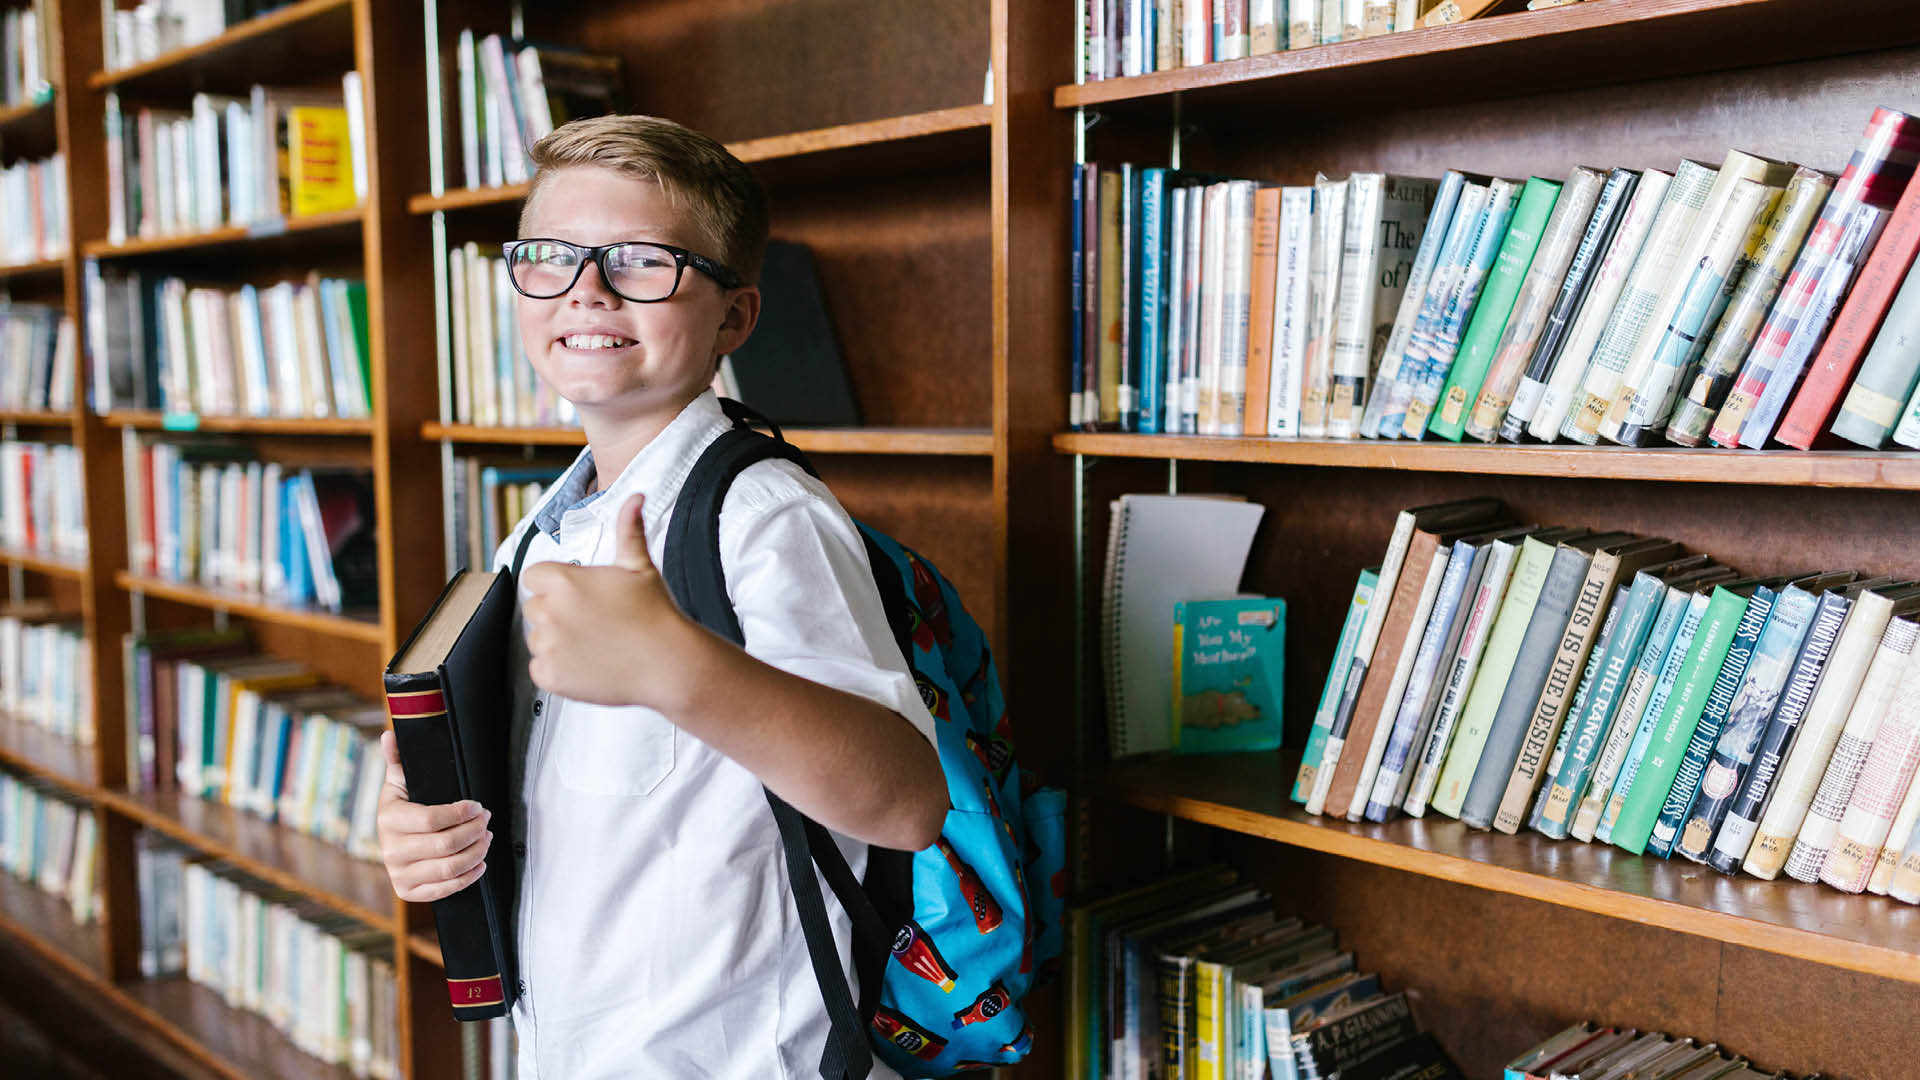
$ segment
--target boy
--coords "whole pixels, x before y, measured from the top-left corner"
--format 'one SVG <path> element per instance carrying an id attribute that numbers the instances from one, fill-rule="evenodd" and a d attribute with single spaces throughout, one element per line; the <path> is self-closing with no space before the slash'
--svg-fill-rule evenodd
<path id="1" fill-rule="evenodd" d="M 521 880 L 516 926 L 521 988 L 513 1010 L 522 1080 L 596 1080 L 603 1077 L 752 1078 L 817 1076 L 828 1020 L 792 903 L 776 828 L 762 784 L 834 832 L 856 875 L 863 872 L 868 844 L 918 851 L 936 839 L 948 805 L 928 714 L 889 631 L 859 535 L 827 489 L 784 460 L 758 463 L 738 476 L 724 500 L 719 537 L 728 587 L 746 637 L 744 651 L 702 629 L 680 613 L 655 568 L 681 482 L 702 450 L 729 425 L 708 388 L 719 358 L 748 339 L 760 308 L 755 282 L 768 235 L 766 197 L 751 173 L 716 142 L 674 123 L 649 117 L 609 116 L 566 124 L 533 147 L 534 177 L 508 257 L 527 354 L 541 378 L 576 406 L 589 446 L 498 550 L 494 565 L 507 566 L 526 529 L 535 529 L 518 592 L 527 662 L 515 661 L 514 820 L 494 826 L 476 804 L 410 804 L 390 733 L 379 829 L 383 857 L 399 897 L 426 903 L 470 885 L 488 863 L 511 858 Z M 844 912 L 828 900 L 850 987 L 856 992 Z"/>

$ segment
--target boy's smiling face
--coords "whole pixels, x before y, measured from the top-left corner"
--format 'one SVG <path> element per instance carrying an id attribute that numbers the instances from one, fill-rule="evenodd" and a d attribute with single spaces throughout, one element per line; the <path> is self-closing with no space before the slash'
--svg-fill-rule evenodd
<path id="1" fill-rule="evenodd" d="M 752 285 L 730 290 L 689 265 L 672 297 L 664 301 L 640 304 L 610 291 L 597 266 L 589 263 L 568 292 L 546 300 L 516 294 L 524 348 L 538 375 L 577 408 L 586 424 L 666 423 L 711 383 L 717 359 L 745 342 L 758 315 L 759 293 Z M 726 256 L 716 239 L 704 235 L 658 184 L 590 165 L 559 168 L 541 183 L 525 216 L 521 236 L 559 239 L 586 247 L 624 241 L 650 241 L 682 247 L 722 263 Z"/>

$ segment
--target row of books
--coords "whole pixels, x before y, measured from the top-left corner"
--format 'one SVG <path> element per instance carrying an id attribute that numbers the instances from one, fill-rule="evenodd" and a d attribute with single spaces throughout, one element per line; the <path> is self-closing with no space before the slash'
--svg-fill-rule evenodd
<path id="1" fill-rule="evenodd" d="M 116 92 L 106 98 L 108 233 L 109 242 L 211 231 L 226 227 L 258 227 L 297 217 L 350 209 L 363 203 L 367 193 L 364 110 L 358 71 L 344 74 L 340 88 L 273 88 L 255 85 L 247 98 L 201 92 L 194 95 L 189 110 L 152 107 L 124 108 Z"/>
<path id="2" fill-rule="evenodd" d="M 377 744 L 386 717 L 380 707 L 345 688 L 327 684 L 304 664 L 257 654 L 240 630 L 193 629 L 126 636 L 122 646 L 131 676 L 127 698 L 129 784 L 136 790 L 174 790 L 231 807 L 319 838 L 370 861 L 379 858 L 374 819 L 385 763 Z"/>
<path id="3" fill-rule="evenodd" d="M 1404 992 L 1386 993 L 1378 975 L 1361 971 L 1352 952 L 1340 950 L 1334 930 L 1275 913 L 1273 896 L 1240 880 L 1233 870 L 1209 866 L 1068 909 L 1068 931 L 1075 946 L 1069 952 L 1067 1077 L 1138 1080 L 1154 1076 L 1209 1080 L 1296 1080 L 1337 1075 L 1345 1080 L 1372 1080 L 1413 1075 L 1442 1080 L 1462 1075 L 1432 1038 L 1419 1032 Z"/>
<path id="4" fill-rule="evenodd" d="M 466 569 L 490 569 L 494 554 L 518 521 L 530 511 L 563 470 L 556 466 L 493 465 L 478 457 L 455 457 L 451 523 L 455 549 L 455 565 L 450 572 Z"/>
<path id="5" fill-rule="evenodd" d="M 1562 1030 L 1508 1063 L 1503 1072 L 1504 1080 L 1744 1080 L 1792 1080 L 1786 1072 L 1764 1072 L 1742 1057 L 1731 1057 L 1718 1044 L 1700 1044 L 1689 1038 L 1673 1038 L 1665 1034 L 1582 1022 Z"/>
<path id="6" fill-rule="evenodd" d="M 365 282 L 357 279 L 324 278 L 316 274 L 266 285 L 190 285 L 186 279 L 137 270 L 121 271 L 89 260 L 85 274 L 93 382 L 90 401 L 98 413 L 117 408 L 157 409 L 176 414 L 364 419 L 371 416 L 370 344 Z"/>
<path id="7" fill-rule="evenodd" d="M 517 294 L 510 283 L 504 256 L 486 254 L 479 244 L 469 243 L 448 251 L 448 271 L 452 356 L 452 414 L 456 423 L 496 426 L 572 426 L 577 422 L 574 407 L 535 374 L 522 345 Z"/>
<path id="8" fill-rule="evenodd" d="M 391 936 L 328 910 L 310 900 L 249 877 L 233 867 L 198 856 L 151 833 L 141 833 L 136 844 L 143 971 L 153 976 L 181 975 L 218 993 L 229 1005 L 263 1017 L 288 1036 L 296 1047 L 328 1064 L 347 1069 L 355 1076 L 389 1079 L 398 1076 L 398 1012 Z"/>
<path id="9" fill-rule="evenodd" d="M 1841 178 L 1732 150 L 1719 167 L 1684 160 L 1674 171 L 1575 168 L 1564 182 L 1535 177 L 1523 182 L 1451 172 L 1438 181 L 1365 173 L 1286 189 L 1133 167 L 1077 166 L 1071 424 L 1122 430 L 1347 437 L 1606 441 L 1761 447 L 1773 440 L 1807 449 L 1828 432 L 1877 449 L 1895 432 L 1920 380 L 1920 282 L 1909 272 L 1920 244 L 1920 185 L 1910 185 L 1920 120 L 1879 108 Z"/>
<path id="10" fill-rule="evenodd" d="M 622 100 L 620 60 L 547 43 L 533 44 L 463 29 L 458 37 L 454 55 L 462 176 L 468 188 L 523 183 L 530 178 L 528 151 L 536 141 L 569 120 L 619 111 Z"/>
<path id="11" fill-rule="evenodd" d="M 144 0 L 133 7 L 106 6 L 103 10 L 103 62 L 109 70 L 118 70 L 148 62 L 164 54 L 216 37 L 237 24 L 285 6 L 292 0 Z"/>
<path id="12" fill-rule="evenodd" d="M 1619 533 L 1513 524 L 1497 499 L 1473 499 L 1403 511 L 1381 567 L 1361 572 L 1292 794 L 1309 812 L 1372 822 L 1435 811 L 1477 827 L 1609 843 L 1635 854 L 1680 855 L 1726 873 L 1793 879 L 1920 900 L 1920 663 L 1911 662 L 1920 633 L 1920 583 L 1845 570 L 1755 578 L 1671 541 Z"/>
<path id="13" fill-rule="evenodd" d="M 0 868 L 54 897 L 67 901 L 77 924 L 90 925 L 101 912 L 97 824 L 90 808 L 66 798 L 42 781 L 0 771 Z"/>
<path id="14" fill-rule="evenodd" d="M 76 341 L 73 322 L 58 305 L 0 302 L 0 409 L 66 412 L 72 408 L 75 386 Z"/>
<path id="15" fill-rule="evenodd" d="M 503 1016 L 475 1022 L 483 1031 L 481 1042 L 463 1041 L 463 1075 L 471 1077 L 484 1077 L 488 1080 L 516 1080 L 518 1073 L 517 1067 L 518 1041 L 508 1017 Z"/>
<path id="16" fill-rule="evenodd" d="M 31 263 L 62 258 L 67 252 L 70 242 L 66 201 L 66 159 L 63 152 L 56 152 L 48 158 L 17 161 L 0 169 L 0 213 L 10 226 L 0 237 L 0 265 Z"/>
<path id="17" fill-rule="evenodd" d="M 83 561 L 88 549 L 84 507 L 84 476 L 80 450 L 69 444 L 0 440 L 0 540 L 8 549 Z"/>
<path id="18" fill-rule="evenodd" d="M 1498 0 L 1177 0 L 1074 0 L 1080 35 L 1079 83 L 1132 76 L 1382 35 L 1419 28 L 1458 22 L 1489 11 Z M 1560 6 L 1580 0 L 1533 0 L 1529 8 Z"/>
<path id="19" fill-rule="evenodd" d="M 51 81 L 54 26 L 40 0 L 31 0 L 24 5 L 8 8 L 0 17 L 0 106 L 8 107 L 40 104 L 50 100 L 53 90 Z"/>
<path id="20" fill-rule="evenodd" d="M 93 743 L 91 656 L 86 643 L 84 621 L 61 614 L 43 600 L 15 600 L 0 608 L 0 703 L 11 720 L 23 721 L 85 746 Z"/>
<path id="21" fill-rule="evenodd" d="M 377 566 L 371 477 L 363 471 L 344 469 L 291 469 L 278 463 L 244 459 L 245 447 L 213 442 L 185 443 L 149 438 L 126 456 L 129 565 L 133 574 L 205 585 L 289 605 L 316 604 L 332 612 L 370 607 L 377 601 Z"/>

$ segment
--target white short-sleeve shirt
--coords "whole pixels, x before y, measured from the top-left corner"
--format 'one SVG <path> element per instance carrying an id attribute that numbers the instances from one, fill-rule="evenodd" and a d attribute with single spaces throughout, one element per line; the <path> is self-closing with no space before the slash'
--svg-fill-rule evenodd
<path id="1" fill-rule="evenodd" d="M 515 635 L 515 820 L 494 823 L 493 860 L 512 852 L 521 872 L 516 927 L 521 993 L 512 1011 L 522 1080 L 602 1080 L 608 1078 L 755 1080 L 816 1077 L 828 1022 L 791 898 L 777 830 L 757 777 L 648 708 L 594 706 L 542 692 L 528 681 L 523 635 Z M 739 474 L 723 502 L 719 533 L 726 582 L 751 655 L 782 670 L 867 698 L 899 714 L 931 743 L 934 726 L 890 632 L 858 531 L 825 486 L 785 461 L 765 461 Z M 609 564 L 616 549 L 618 510 L 634 492 L 647 495 L 643 517 L 651 556 L 659 564 L 674 503 L 693 462 L 730 425 L 712 393 L 703 393 L 597 495 L 570 505 L 555 501 L 584 492 L 593 462 L 585 451 L 499 549 L 495 566 L 507 566 L 524 530 L 544 520 L 525 560 Z M 853 992 L 848 920 L 823 881 L 836 938 Z M 864 872 L 867 845 L 836 836 L 855 874 Z M 876 1060 L 874 1077 L 897 1075 Z"/>

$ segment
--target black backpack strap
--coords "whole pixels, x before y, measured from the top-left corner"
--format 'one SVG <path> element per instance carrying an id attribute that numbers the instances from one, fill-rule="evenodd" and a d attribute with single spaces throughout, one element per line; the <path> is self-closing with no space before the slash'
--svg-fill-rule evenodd
<path id="1" fill-rule="evenodd" d="M 514 554 L 511 565 L 511 573 L 516 582 L 520 574 L 524 561 L 533 539 L 538 531 L 538 526 L 529 520 Z"/>
<path id="2" fill-rule="evenodd" d="M 862 888 L 829 832 L 768 790 L 765 794 L 779 829 L 791 887 L 813 969 L 827 1008 L 830 1028 L 820 1067 L 824 1080 L 863 1080 L 873 1065 L 866 1029 L 875 1008 L 893 931 Z M 733 480 L 750 465 L 773 457 L 789 460 L 812 474 L 813 468 L 797 447 L 749 428 L 748 423 L 772 424 L 726 398 L 720 401 L 736 426 L 712 442 L 689 472 L 670 520 L 661 571 L 671 594 L 690 618 L 736 644 L 744 644 L 744 635 L 727 591 L 720 555 L 718 522 L 721 505 Z M 851 919 L 853 953 L 862 994 L 856 1005 L 840 964 L 814 866 L 818 867 Z"/>

